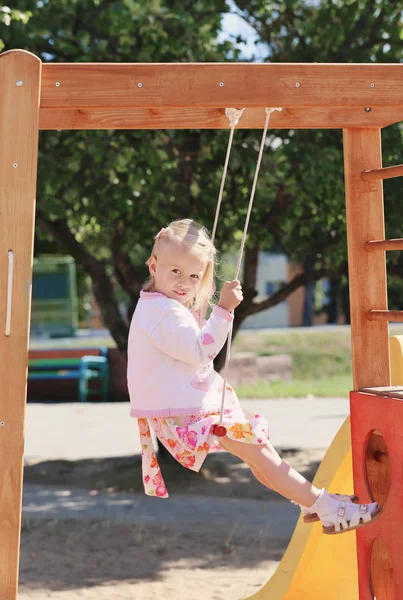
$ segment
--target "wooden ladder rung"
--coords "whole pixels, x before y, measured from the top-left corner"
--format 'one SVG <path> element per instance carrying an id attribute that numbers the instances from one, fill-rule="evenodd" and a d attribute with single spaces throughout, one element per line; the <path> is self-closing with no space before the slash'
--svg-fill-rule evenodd
<path id="1" fill-rule="evenodd" d="M 403 311 L 395 310 L 370 310 L 367 314 L 367 318 L 371 321 L 403 322 Z"/>
<path id="2" fill-rule="evenodd" d="M 364 247 L 366 251 L 373 252 L 371 251 L 403 250 L 403 237 L 398 239 L 382 240 L 373 240 L 367 241 Z"/>
<path id="3" fill-rule="evenodd" d="M 361 173 L 361 179 L 366 182 L 375 181 L 392 178 L 396 177 L 403 176 L 403 165 L 392 166 L 383 168 L 370 170 L 366 170 Z"/>

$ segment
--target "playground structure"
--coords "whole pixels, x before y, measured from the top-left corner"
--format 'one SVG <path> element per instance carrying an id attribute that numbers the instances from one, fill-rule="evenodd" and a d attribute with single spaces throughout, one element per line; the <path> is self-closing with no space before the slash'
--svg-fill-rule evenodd
<path id="1" fill-rule="evenodd" d="M 298 527 L 277 573 L 253 598 L 257 600 L 331 599 L 398 600 L 403 597 L 403 571 L 399 569 L 403 543 L 399 534 L 403 490 L 402 473 L 403 457 L 401 388 L 390 388 L 388 321 L 403 321 L 403 311 L 388 311 L 385 250 L 403 250 L 403 240 L 385 240 L 382 179 L 403 175 L 403 166 L 381 168 L 381 128 L 403 120 L 403 64 L 251 64 L 235 63 L 195 64 L 59 64 L 44 64 L 30 52 L 15 49 L 0 55 L 0 298 L 0 597 L 5 600 L 17 599 L 22 492 L 25 412 L 36 183 L 39 129 L 145 129 L 228 128 L 225 107 L 242 107 L 246 109 L 238 127 L 263 129 L 265 107 L 283 107 L 272 115 L 271 128 L 343 128 L 354 389 L 351 395 L 351 456 L 349 422 L 342 428 L 317 474 L 316 482 L 340 493 L 352 491 L 351 458 L 353 463 L 354 489 L 362 501 L 377 500 L 383 505 L 383 516 L 368 527 L 340 536 L 319 536 L 319 525 Z M 359 567 L 353 559 L 357 546 Z"/>

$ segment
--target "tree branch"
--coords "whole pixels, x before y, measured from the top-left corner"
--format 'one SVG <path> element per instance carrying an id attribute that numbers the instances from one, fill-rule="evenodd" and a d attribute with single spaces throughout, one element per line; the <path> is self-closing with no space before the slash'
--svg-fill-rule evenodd
<path id="1" fill-rule="evenodd" d="M 117 280 L 130 297 L 133 302 L 135 303 L 139 297 L 142 286 L 142 281 L 140 276 L 131 261 L 127 253 L 122 251 L 121 244 L 122 235 L 119 230 L 119 226 L 116 226 L 111 243 L 112 263 Z"/>
<path id="2" fill-rule="evenodd" d="M 316 270 L 306 271 L 293 277 L 293 279 L 285 284 L 276 292 L 261 302 L 253 303 L 249 308 L 247 316 L 257 313 L 272 307 L 283 301 L 298 288 L 311 282 L 318 281 L 325 278 L 333 278 L 347 273 L 347 263 L 345 263 L 338 268 L 332 269 L 323 268 Z"/>
<path id="3" fill-rule="evenodd" d="M 119 349 L 124 352 L 127 350 L 128 326 L 124 321 L 120 313 L 117 301 L 115 297 L 112 283 L 106 272 L 104 265 L 89 253 L 82 244 L 77 241 L 73 233 L 68 226 L 67 221 L 60 219 L 53 221 L 47 220 L 41 212 L 37 210 L 37 221 L 42 228 L 53 236 L 53 237 L 85 270 L 90 275 L 92 282 L 92 288 L 95 299 L 101 311 L 101 314 L 104 325 L 108 328 Z"/>

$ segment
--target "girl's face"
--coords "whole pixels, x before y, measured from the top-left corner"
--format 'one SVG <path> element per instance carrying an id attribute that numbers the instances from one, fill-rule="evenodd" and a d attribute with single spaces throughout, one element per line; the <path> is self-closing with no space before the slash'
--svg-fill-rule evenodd
<path id="1" fill-rule="evenodd" d="M 162 293 L 169 298 L 177 300 L 183 304 L 192 300 L 196 294 L 200 286 L 206 266 L 206 262 L 193 255 L 186 249 L 182 251 L 165 243 L 159 254 L 159 258 L 152 256 L 149 261 L 149 269 L 154 281 L 154 285 L 155 291 Z"/>

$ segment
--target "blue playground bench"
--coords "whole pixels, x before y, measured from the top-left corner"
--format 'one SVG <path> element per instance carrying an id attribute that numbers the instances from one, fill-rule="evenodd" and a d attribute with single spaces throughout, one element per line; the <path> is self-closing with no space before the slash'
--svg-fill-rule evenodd
<path id="1" fill-rule="evenodd" d="M 90 395 L 98 394 L 102 397 L 103 401 L 107 401 L 109 396 L 109 386 L 110 374 L 106 347 L 75 349 L 46 349 L 30 350 L 28 365 L 28 380 L 59 380 L 76 379 L 79 383 L 79 402 L 87 402 Z M 89 389 L 89 380 L 99 380 L 100 385 L 98 390 Z"/>

